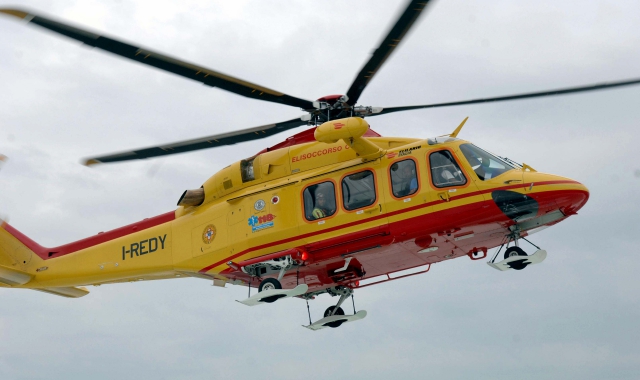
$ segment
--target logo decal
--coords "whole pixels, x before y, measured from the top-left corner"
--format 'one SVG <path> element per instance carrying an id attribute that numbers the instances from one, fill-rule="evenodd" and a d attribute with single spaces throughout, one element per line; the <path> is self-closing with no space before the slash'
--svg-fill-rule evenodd
<path id="1" fill-rule="evenodd" d="M 271 198 L 271 203 L 275 205 L 279 203 L 280 199 L 279 196 L 276 195 Z"/>
<path id="2" fill-rule="evenodd" d="M 333 123 L 334 129 L 340 129 L 346 124 L 341 123 Z"/>
<path id="3" fill-rule="evenodd" d="M 252 229 L 252 232 L 256 232 L 264 229 L 274 227 L 274 221 L 275 215 L 269 213 L 269 214 L 261 216 L 251 216 L 248 220 L 248 225 L 250 225 Z"/>
<path id="4" fill-rule="evenodd" d="M 216 227 L 212 224 L 206 226 L 204 230 L 202 235 L 202 239 L 205 244 L 209 244 L 215 239 L 216 233 Z"/>
<path id="5" fill-rule="evenodd" d="M 254 203 L 254 207 L 256 211 L 261 211 L 265 208 L 266 204 L 264 200 L 260 199 Z"/>
<path id="6" fill-rule="evenodd" d="M 386 157 L 389 159 L 390 159 L 394 158 L 397 154 L 398 153 L 392 152 L 388 153 L 387 153 Z"/>
<path id="7" fill-rule="evenodd" d="M 407 149 L 404 149 L 399 151 L 399 157 L 412 154 L 413 151 L 421 148 L 420 144 L 419 146 L 412 147 Z"/>

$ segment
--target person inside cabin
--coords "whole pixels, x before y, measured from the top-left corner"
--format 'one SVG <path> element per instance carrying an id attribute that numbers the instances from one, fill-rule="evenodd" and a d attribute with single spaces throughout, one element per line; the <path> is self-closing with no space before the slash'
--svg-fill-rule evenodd
<path id="1" fill-rule="evenodd" d="M 316 200 L 314 210 L 313 208 L 312 214 L 315 219 L 320 219 L 332 215 L 333 211 L 329 207 L 326 194 L 322 191 L 318 191 L 315 196 Z"/>
<path id="2" fill-rule="evenodd" d="M 444 187 L 464 185 L 466 183 L 466 179 L 462 173 L 451 153 L 447 150 L 442 150 L 430 154 L 429 158 L 432 172 L 432 179 L 435 186 L 440 188 Z"/>
<path id="3" fill-rule="evenodd" d="M 453 174 L 450 170 L 453 166 L 448 158 L 445 154 L 449 152 L 440 151 L 440 152 L 431 153 L 430 158 L 433 174 L 433 180 L 436 186 L 439 187 L 451 186 L 455 182 L 455 178 Z"/>
<path id="4" fill-rule="evenodd" d="M 330 181 L 326 181 L 321 183 L 311 185 L 305 188 L 303 192 L 303 201 L 306 220 L 311 221 L 321 219 L 332 216 L 336 212 L 335 189 L 334 183 Z"/>
<path id="5" fill-rule="evenodd" d="M 391 167 L 391 174 L 394 196 L 399 197 L 404 197 L 412 194 L 416 192 L 418 188 L 418 184 L 415 169 L 415 163 L 411 160 L 405 160 L 393 164 Z"/>
<path id="6" fill-rule="evenodd" d="M 418 187 L 417 181 L 411 165 L 403 165 L 401 174 L 404 181 L 403 188 L 401 192 L 403 196 L 411 194 L 415 192 Z"/>

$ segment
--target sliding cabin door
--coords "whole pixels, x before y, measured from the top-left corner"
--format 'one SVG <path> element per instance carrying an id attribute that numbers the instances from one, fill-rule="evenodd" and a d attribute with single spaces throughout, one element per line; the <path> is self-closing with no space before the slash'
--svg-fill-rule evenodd
<path id="1" fill-rule="evenodd" d="M 391 237 L 389 233 L 384 194 L 381 190 L 386 184 L 376 170 L 377 162 L 367 164 L 333 173 L 329 176 L 317 177 L 302 181 L 299 194 L 301 207 L 299 218 L 301 236 L 306 242 L 306 247 L 316 260 L 331 258 L 343 263 L 345 257 L 356 257 L 391 243 Z"/>

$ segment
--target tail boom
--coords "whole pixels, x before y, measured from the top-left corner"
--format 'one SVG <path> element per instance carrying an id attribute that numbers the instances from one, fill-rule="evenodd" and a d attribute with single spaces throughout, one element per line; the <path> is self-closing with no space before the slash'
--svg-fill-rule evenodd
<path id="1" fill-rule="evenodd" d="M 146 274 L 166 273 L 173 269 L 171 242 L 172 222 L 176 218 L 173 211 L 84 239 L 53 248 L 43 247 L 7 223 L 0 224 L 0 287 L 12 287 L 27 288 L 67 297 L 77 298 L 88 294 L 87 290 L 79 285 L 121 282 Z"/>

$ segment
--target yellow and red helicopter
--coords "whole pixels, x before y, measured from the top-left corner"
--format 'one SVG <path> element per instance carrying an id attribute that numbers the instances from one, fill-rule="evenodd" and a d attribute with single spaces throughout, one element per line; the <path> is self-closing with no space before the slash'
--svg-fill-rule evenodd
<path id="1" fill-rule="evenodd" d="M 309 300 L 324 293 L 339 297 L 338 303 L 325 311 L 324 318 L 305 326 L 313 330 L 337 326 L 366 317 L 364 310 L 346 316 L 341 306 L 356 289 L 427 272 L 434 263 L 460 257 L 476 260 L 487 258 L 489 249 L 498 248 L 487 264 L 499 270 L 521 270 L 545 260 L 547 253 L 526 239 L 533 233 L 576 214 L 589 198 L 588 188 L 575 180 L 535 171 L 532 167 L 495 155 L 457 137 L 466 119 L 450 134 L 427 139 L 384 137 L 370 129 L 364 118 L 401 111 L 568 94 L 638 84 L 640 79 L 483 99 L 400 107 L 377 107 L 358 105 L 360 95 L 427 6 L 430 1 L 410 1 L 344 95 L 328 95 L 314 101 L 299 98 L 23 10 L 0 8 L 1 12 L 101 49 L 221 89 L 251 98 L 300 108 L 306 112 L 300 118 L 203 138 L 86 159 L 87 165 L 149 158 L 257 140 L 304 125 L 313 127 L 218 171 L 198 189 L 184 191 L 174 211 L 58 247 L 44 248 L 5 222 L 0 229 L 0 286 L 33 289 L 67 297 L 81 297 L 89 293 L 83 286 L 123 282 L 141 278 L 148 280 L 187 277 L 205 278 L 220 286 L 231 284 L 257 288 L 257 293 L 240 302 L 251 306 L 293 297 Z M 525 241 L 536 249 L 530 256 L 520 246 Z"/>

